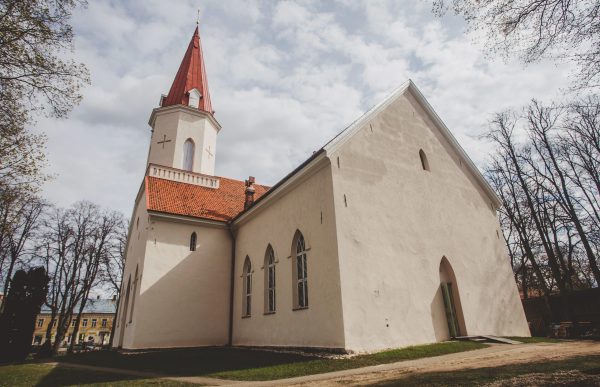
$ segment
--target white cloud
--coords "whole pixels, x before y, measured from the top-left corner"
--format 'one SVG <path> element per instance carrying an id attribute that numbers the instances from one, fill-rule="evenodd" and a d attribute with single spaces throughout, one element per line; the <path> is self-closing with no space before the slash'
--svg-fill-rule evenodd
<path id="1" fill-rule="evenodd" d="M 541 63 L 526 68 L 514 62 L 506 63 L 483 55 L 478 35 L 464 35 L 464 25 L 456 18 L 434 18 L 426 2 L 364 1 L 339 0 L 335 2 L 303 1 L 260 2 L 248 1 L 169 2 L 154 0 L 120 1 L 90 2 L 89 8 L 76 12 L 73 20 L 76 36 L 76 56 L 90 67 L 93 84 L 85 90 L 83 101 L 67 121 L 43 120 L 36 127 L 49 135 L 50 172 L 57 174 L 57 179 L 46 186 L 45 195 L 62 206 L 84 198 L 129 214 L 144 173 L 150 132 L 147 121 L 161 94 L 168 91 L 195 26 L 197 6 L 201 7 L 200 27 L 213 105 L 223 129 L 218 137 L 217 174 L 242 179 L 252 174 L 262 183 L 273 184 L 368 108 L 409 77 L 413 78 L 470 155 L 480 164 L 486 157 L 487 145 L 476 138 L 494 112 L 526 103 L 532 97 L 547 100 L 558 96 L 558 91 L 567 85 L 568 68 Z"/>

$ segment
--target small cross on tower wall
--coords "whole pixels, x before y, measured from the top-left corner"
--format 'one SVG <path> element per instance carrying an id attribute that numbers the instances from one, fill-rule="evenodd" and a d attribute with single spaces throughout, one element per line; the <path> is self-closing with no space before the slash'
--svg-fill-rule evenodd
<path id="1" fill-rule="evenodd" d="M 211 152 L 211 148 L 209 144 L 208 148 L 205 149 L 209 156 L 209 158 L 212 157 L 214 157 L 213 153 Z"/>
<path id="2" fill-rule="evenodd" d="M 166 135 L 163 135 L 163 139 L 162 141 L 158 141 L 157 144 L 162 144 L 162 149 L 164 149 L 165 145 L 165 143 L 171 142 L 170 138 L 169 140 L 166 139 Z"/>

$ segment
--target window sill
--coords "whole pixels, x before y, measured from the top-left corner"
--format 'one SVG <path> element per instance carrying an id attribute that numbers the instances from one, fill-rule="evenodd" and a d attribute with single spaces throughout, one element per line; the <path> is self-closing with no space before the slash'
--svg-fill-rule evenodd
<path id="1" fill-rule="evenodd" d="M 243 315 L 241 318 L 244 319 L 249 318 L 252 316 L 250 315 Z"/>
<path id="2" fill-rule="evenodd" d="M 309 308 L 310 307 L 307 306 L 303 307 L 296 307 L 291 310 L 296 311 L 305 310 Z"/>
<path id="3" fill-rule="evenodd" d="M 267 312 L 264 312 L 263 315 L 271 315 L 276 314 L 276 311 L 271 311 Z"/>

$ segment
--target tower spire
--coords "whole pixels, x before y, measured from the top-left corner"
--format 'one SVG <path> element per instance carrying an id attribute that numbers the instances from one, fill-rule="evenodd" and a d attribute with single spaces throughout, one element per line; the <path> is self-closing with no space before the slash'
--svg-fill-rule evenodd
<path id="1" fill-rule="evenodd" d="M 197 25 L 169 92 L 162 102 L 162 107 L 181 104 L 191 106 L 207 112 L 213 114 L 206 73 L 199 33 L 198 21 Z"/>

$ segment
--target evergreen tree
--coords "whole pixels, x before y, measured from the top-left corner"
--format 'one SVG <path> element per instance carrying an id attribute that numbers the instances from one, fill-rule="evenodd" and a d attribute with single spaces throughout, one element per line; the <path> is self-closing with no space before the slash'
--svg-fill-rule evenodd
<path id="1" fill-rule="evenodd" d="M 36 267 L 28 271 L 20 270 L 15 273 L 10 290 L 5 300 L 4 312 L 0 317 L 0 361 L 4 362 L 25 360 L 30 350 L 32 338 L 35 327 L 35 320 L 47 295 L 49 279 L 43 267 Z"/>

